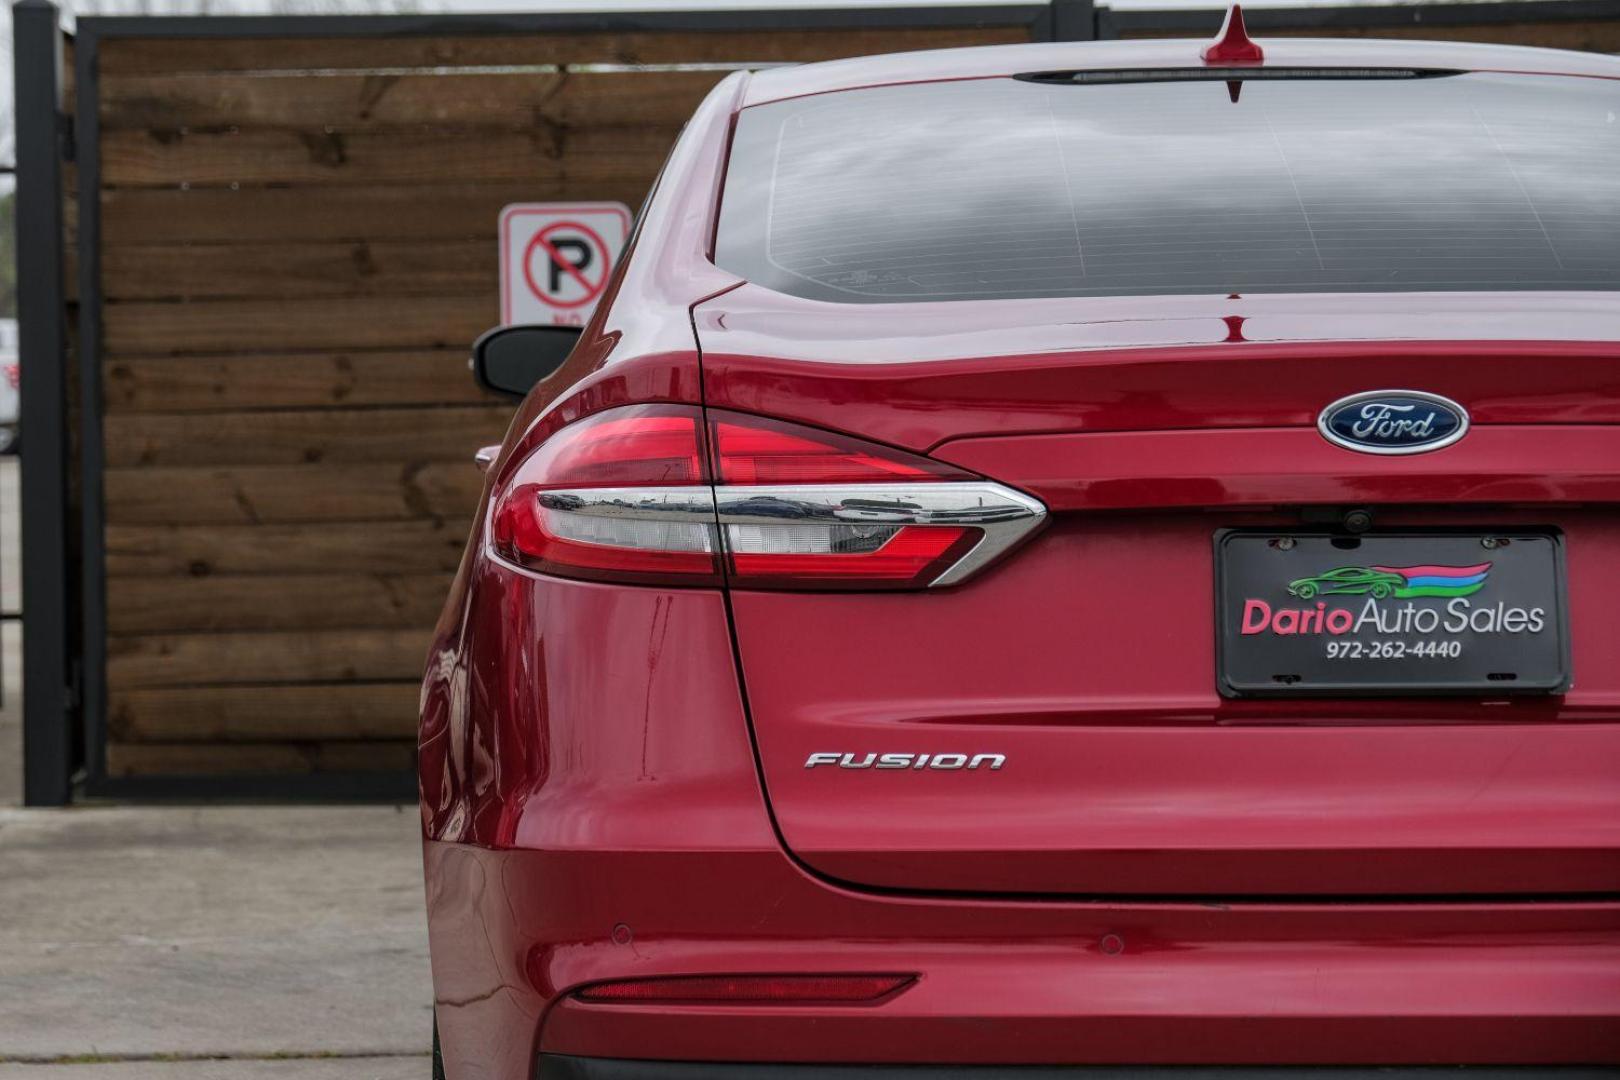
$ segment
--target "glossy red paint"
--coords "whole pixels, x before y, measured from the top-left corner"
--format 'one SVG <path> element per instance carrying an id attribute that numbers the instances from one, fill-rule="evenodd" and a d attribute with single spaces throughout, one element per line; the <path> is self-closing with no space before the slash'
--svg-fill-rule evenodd
<path id="1" fill-rule="evenodd" d="M 926 452 L 953 438 L 1061 432 L 1153 432 L 1203 428 L 1311 428 L 1322 406 L 1342 396 L 1372 387 L 1420 384 L 1466 402 L 1477 424 L 1616 424 L 1620 418 L 1620 305 L 1604 294 L 1478 294 L 1368 294 L 996 300 L 961 303 L 829 305 L 745 285 L 700 304 L 695 310 L 708 404 L 853 431 L 905 448 Z M 1227 317 L 1242 317 L 1243 343 L 1230 343 Z M 1341 453 L 1345 469 L 1360 464 Z"/>
<path id="2" fill-rule="evenodd" d="M 578 344 L 564 365 L 520 405 L 496 458 L 478 466 L 488 474 L 473 532 L 436 629 L 429 659 L 428 685 L 432 687 L 435 665 L 446 669 L 457 662 L 472 576 L 484 551 L 487 504 L 491 487 L 503 481 L 509 471 L 552 432 L 577 419 L 611 406 L 652 402 L 702 403 L 698 353 L 686 312 L 694 302 L 735 286 L 739 280 L 715 267 L 707 258 L 727 137 L 747 77 L 740 72 L 721 81 L 697 111 L 664 167 L 642 219 Z M 448 751 L 440 743 L 450 704 L 424 693 L 421 741 L 429 765 Z"/>
<path id="3" fill-rule="evenodd" d="M 1219 698 L 1213 684 L 1211 527 L 1297 520 L 1279 515 L 1097 514 L 1061 519 L 1002 566 L 958 589 L 924 594 L 835 598 L 738 592 L 732 605 L 751 713 L 775 819 L 788 847 L 812 868 L 846 883 L 947 892 L 1133 896 L 1603 894 L 1620 890 L 1620 674 L 1607 659 L 1620 589 L 1601 568 L 1620 558 L 1620 524 L 1610 512 L 1561 513 L 1568 531 L 1577 688 L 1562 698 L 1480 701 L 1232 701 Z M 825 751 L 1005 753 L 1007 768 L 991 773 L 805 769 L 808 754 Z M 1450 515 L 1392 515 L 1383 525 L 1434 523 Z M 792 649 L 780 647 L 771 628 L 793 626 Z M 1497 511 L 1490 518 L 1505 525 L 1537 515 Z"/>
<path id="4" fill-rule="evenodd" d="M 1005 481 L 1036 495 L 1053 511 L 1186 507 L 1263 507 L 1292 504 L 1399 503 L 1478 505 L 1523 503 L 1566 504 L 1620 502 L 1620 425 L 1477 426 L 1465 442 L 1432 454 L 1382 460 L 1364 457 L 1352 462 L 1311 428 L 1281 427 L 1105 432 L 960 439 L 944 443 L 935 452 L 939 458 Z"/>
<path id="5" fill-rule="evenodd" d="M 1610 1062 L 1620 1055 L 1620 952 L 1613 904 L 1265 904 L 954 901 L 861 893 L 831 886 L 805 873 L 775 848 L 688 830 L 680 808 L 666 803 L 657 829 L 666 839 L 649 849 L 503 850 L 431 842 L 426 846 L 435 977 L 449 1075 L 527 1080 L 534 1052 L 692 1060 L 968 1063 L 1309 1063 Z M 898 964 L 923 973 L 916 986 L 879 1007 L 606 1006 L 578 1003 L 565 990 L 600 979 L 731 971 L 837 972 L 888 969 Z M 1110 956 L 1101 946 L 1105 935 L 1121 937 L 1124 950 Z M 612 940 L 616 924 L 633 932 L 627 944 Z"/>
<path id="6" fill-rule="evenodd" d="M 1005 561 L 955 590 L 841 595 L 598 584 L 521 571 L 490 556 L 483 510 L 436 634 L 422 693 L 421 794 L 436 1011 L 451 1080 L 527 1080 L 539 1052 L 647 1059 L 925 1063 L 1539 1063 L 1620 1061 L 1620 672 L 1612 665 L 1620 590 L 1620 298 L 1595 293 L 1189 297 L 844 306 L 781 297 L 718 270 L 707 258 L 731 117 L 747 104 L 850 86 L 1081 67 L 1197 66 L 1200 42 L 1138 42 L 915 54 L 730 77 L 705 102 L 674 150 L 631 249 L 572 359 L 520 408 L 487 481 L 497 491 L 549 434 L 612 405 L 671 401 L 816 425 L 931 456 L 1037 494 L 1053 512 L 1048 527 Z M 1207 611 L 1215 528 L 1298 521 L 1291 504 L 1380 503 L 1379 524 L 1553 524 L 1567 534 L 1576 687 L 1564 697 L 1525 699 L 1230 701 L 1214 693 L 1212 643 Z M 1378 460 L 1331 448 L 1313 430 L 1317 411 L 1339 396 L 1381 386 L 1420 386 L 1466 403 L 1476 427 L 1456 446 L 1410 459 Z M 917 973 L 916 985 L 874 1004 L 594 1004 L 573 991 L 602 981 L 680 976 L 862 974 Z M 1620 61 L 1541 51 L 1407 43 L 1268 41 L 1266 64 L 1393 64 L 1616 76 Z M 807 753 L 999 751 L 1010 763 L 998 772 L 917 773 L 880 789 L 871 773 L 803 769 Z M 1152 568 L 1136 580 L 1098 567 Z"/>
<path id="7" fill-rule="evenodd" d="M 1240 5 L 1234 3 L 1229 8 L 1220 30 L 1215 37 L 1201 52 L 1202 59 L 1208 64 L 1257 64 L 1264 59 L 1264 49 L 1249 37 Z"/>
<path id="8" fill-rule="evenodd" d="M 693 303 L 738 285 L 739 279 L 715 267 L 706 256 L 719 194 L 716 179 L 721 173 L 732 116 L 747 78 L 740 72 L 723 80 L 703 103 L 665 164 L 642 218 L 578 345 L 565 364 L 519 407 L 492 476 L 502 478 L 514 459 L 524 457 L 562 425 L 613 405 L 665 402 L 702 403 L 698 357 L 687 311 Z"/>

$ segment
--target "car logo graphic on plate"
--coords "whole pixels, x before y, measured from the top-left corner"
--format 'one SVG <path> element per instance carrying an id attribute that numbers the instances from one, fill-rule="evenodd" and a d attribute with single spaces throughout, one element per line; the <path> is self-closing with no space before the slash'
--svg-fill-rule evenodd
<path id="1" fill-rule="evenodd" d="M 1469 426 L 1469 415 L 1460 404 L 1439 395 L 1409 390 L 1384 390 L 1355 394 L 1332 403 L 1319 415 L 1318 428 L 1327 440 L 1341 447 L 1365 453 L 1394 455 L 1427 452 L 1451 445 L 1463 437 Z"/>
<path id="2" fill-rule="evenodd" d="M 1369 595 L 1377 599 L 1423 597 L 1462 597 L 1471 595 L 1483 588 L 1493 563 L 1487 562 L 1468 566 L 1430 565 L 1396 567 L 1388 566 L 1343 566 L 1318 574 L 1288 582 L 1288 594 L 1307 600 L 1318 596 L 1343 595 Z"/>

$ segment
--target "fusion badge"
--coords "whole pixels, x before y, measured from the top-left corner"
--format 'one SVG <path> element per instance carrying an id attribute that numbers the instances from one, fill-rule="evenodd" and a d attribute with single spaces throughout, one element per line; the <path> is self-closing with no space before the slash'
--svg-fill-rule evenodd
<path id="1" fill-rule="evenodd" d="M 868 769 L 895 770 L 904 769 L 954 771 L 987 768 L 993 771 L 1003 769 L 1007 756 L 997 753 L 966 754 L 962 753 L 866 753 L 818 752 L 810 754 L 803 766 L 807 769 L 828 766 L 854 770 Z"/>
<path id="2" fill-rule="evenodd" d="M 1324 438 L 1338 446 L 1359 452 L 1388 455 L 1412 454 L 1436 450 L 1455 443 L 1466 434 L 1469 424 L 1468 414 L 1460 404 L 1438 395 L 1408 390 L 1387 390 L 1361 393 L 1338 400 L 1323 410 L 1318 419 L 1318 428 Z"/>

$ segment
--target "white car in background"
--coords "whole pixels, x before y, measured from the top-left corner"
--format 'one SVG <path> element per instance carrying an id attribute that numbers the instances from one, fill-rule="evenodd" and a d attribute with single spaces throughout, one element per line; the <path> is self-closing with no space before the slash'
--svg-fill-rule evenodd
<path id="1" fill-rule="evenodd" d="M 20 372 L 17 323 L 15 319 L 0 319 L 0 455 L 15 453 L 20 443 Z"/>

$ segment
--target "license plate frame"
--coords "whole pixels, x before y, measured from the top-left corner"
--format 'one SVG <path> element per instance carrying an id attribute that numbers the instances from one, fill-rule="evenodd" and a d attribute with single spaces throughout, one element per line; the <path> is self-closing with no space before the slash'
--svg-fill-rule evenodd
<path id="1" fill-rule="evenodd" d="M 1221 528 L 1214 535 L 1216 682 L 1224 697 L 1398 697 L 1552 695 L 1566 693 L 1572 682 L 1564 537 L 1557 528 L 1392 529 L 1354 536 L 1321 528 Z M 1350 611 L 1355 627 L 1347 630 L 1339 609 Z M 1367 572 L 1331 578 L 1344 569 Z"/>

